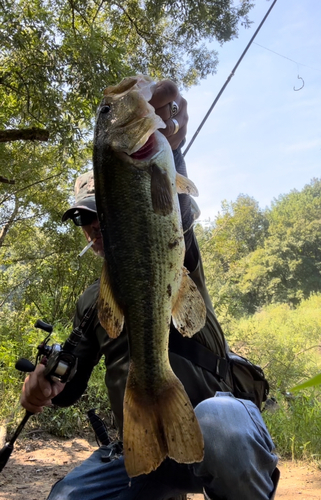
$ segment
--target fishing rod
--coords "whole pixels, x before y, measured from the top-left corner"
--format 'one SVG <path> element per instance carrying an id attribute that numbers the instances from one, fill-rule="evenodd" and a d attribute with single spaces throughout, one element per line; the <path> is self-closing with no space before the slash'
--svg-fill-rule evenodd
<path id="1" fill-rule="evenodd" d="M 236 64 L 232 70 L 229 76 L 219 92 L 201 123 L 183 153 L 184 158 L 185 157 L 190 148 L 209 116 L 222 94 L 230 81 L 234 75 L 238 67 L 254 40 L 267 18 L 276 3 L 277 0 L 274 0 L 260 24 L 252 37 L 246 47 Z"/>

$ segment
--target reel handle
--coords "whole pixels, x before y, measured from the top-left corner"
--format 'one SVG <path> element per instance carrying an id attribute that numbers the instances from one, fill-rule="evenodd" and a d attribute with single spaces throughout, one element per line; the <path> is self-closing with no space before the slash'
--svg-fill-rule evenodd
<path id="1" fill-rule="evenodd" d="M 35 324 L 34 326 L 35 328 L 39 328 L 45 331 L 50 334 L 51 334 L 53 330 L 53 326 L 39 319 L 38 319 Z"/>
<path id="2" fill-rule="evenodd" d="M 23 358 L 21 358 L 16 362 L 15 367 L 18 371 L 25 372 L 31 372 L 35 370 L 35 365 L 27 359 Z"/>

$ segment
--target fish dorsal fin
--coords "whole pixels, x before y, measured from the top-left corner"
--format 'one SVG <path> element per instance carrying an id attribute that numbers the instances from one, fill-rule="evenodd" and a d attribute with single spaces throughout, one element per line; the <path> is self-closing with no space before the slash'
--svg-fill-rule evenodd
<path id="1" fill-rule="evenodd" d="M 184 176 L 178 173 L 176 173 L 176 185 L 177 193 L 182 194 L 188 194 L 194 196 L 199 196 L 199 193 L 197 188 L 193 182 L 191 180 Z"/>
<path id="2" fill-rule="evenodd" d="M 104 262 L 100 284 L 100 289 L 98 301 L 98 317 L 102 326 L 106 331 L 110 338 L 114 338 L 118 337 L 123 329 L 124 321 L 124 314 L 116 302 L 110 285 L 109 276 L 106 262 Z"/>
<path id="3" fill-rule="evenodd" d="M 185 267 L 184 270 L 181 285 L 176 302 L 172 311 L 172 318 L 175 328 L 184 336 L 191 337 L 205 325 L 206 319 L 206 307 L 202 296 L 193 280 L 188 276 L 188 272 Z"/>
<path id="4" fill-rule="evenodd" d="M 170 180 L 168 175 L 166 171 L 162 170 L 157 164 L 151 164 L 151 196 L 153 209 L 156 214 L 165 216 L 170 214 L 173 210 L 173 192 Z"/>

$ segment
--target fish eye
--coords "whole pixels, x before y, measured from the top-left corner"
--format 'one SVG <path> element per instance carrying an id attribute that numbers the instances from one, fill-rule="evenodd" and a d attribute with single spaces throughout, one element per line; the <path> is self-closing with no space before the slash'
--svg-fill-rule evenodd
<path id="1" fill-rule="evenodd" d="M 100 113 L 106 114 L 107 113 L 110 111 L 110 106 L 108 105 L 103 106 L 100 110 Z"/>

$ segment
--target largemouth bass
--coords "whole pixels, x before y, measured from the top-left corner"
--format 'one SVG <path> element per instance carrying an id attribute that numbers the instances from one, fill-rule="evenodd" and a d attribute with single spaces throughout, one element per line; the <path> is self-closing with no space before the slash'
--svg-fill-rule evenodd
<path id="1" fill-rule="evenodd" d="M 124 424 L 123 433 L 125 465 L 128 475 L 132 477 L 155 470 L 167 456 L 181 463 L 193 463 L 203 459 L 203 438 L 190 401 L 181 383 L 172 371 L 168 356 L 168 342 L 171 317 L 176 328 L 184 335 L 191 336 L 204 326 L 206 313 L 203 299 L 183 266 L 185 247 L 177 191 L 197 195 L 197 189 L 191 181 L 176 173 L 172 152 L 168 142 L 158 129 L 166 126 L 148 103 L 152 95 L 153 81 L 148 77 L 138 76 L 125 79 L 119 85 L 107 88 L 98 110 L 95 130 L 93 159 L 97 210 L 104 244 L 105 260 L 101 281 L 98 306 L 100 322 L 110 337 L 115 338 L 121 333 L 125 321 L 129 342 L 130 364 L 124 399 Z"/>

